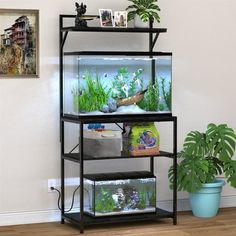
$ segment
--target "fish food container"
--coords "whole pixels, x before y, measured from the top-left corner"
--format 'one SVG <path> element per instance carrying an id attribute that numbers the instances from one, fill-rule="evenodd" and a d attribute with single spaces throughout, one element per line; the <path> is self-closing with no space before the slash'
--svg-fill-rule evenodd
<path id="1" fill-rule="evenodd" d="M 128 147 L 130 155 L 134 156 L 151 155 L 157 155 L 160 153 L 159 148 L 159 140 L 160 142 L 159 134 L 155 126 L 154 122 L 147 122 L 145 123 L 134 123 L 130 125 L 130 130 L 128 136 Z"/>
<path id="2" fill-rule="evenodd" d="M 147 114 L 145 113 L 171 115 L 172 111 L 172 53 L 153 53 L 151 58 L 147 55 L 112 55 L 84 55 L 77 54 L 71 53 L 65 53 L 64 62 L 64 82 L 63 113 L 83 116 L 98 115 L 107 116 L 115 114 Z"/>
<path id="3" fill-rule="evenodd" d="M 105 130 L 100 131 L 88 130 L 84 130 L 84 136 L 83 140 L 84 148 L 84 154 L 90 156 L 97 158 L 102 157 L 110 157 L 119 156 L 121 155 L 122 145 L 122 138 L 121 131 Z"/>
<path id="4" fill-rule="evenodd" d="M 156 212 L 156 177 L 152 173 L 145 171 L 141 171 L 137 172 L 126 172 L 98 174 L 88 174 L 83 177 L 85 177 L 84 182 L 85 198 L 87 194 L 88 204 L 85 205 L 84 211 L 85 213 L 94 217 L 98 217 L 118 215 L 134 214 L 149 213 Z"/>

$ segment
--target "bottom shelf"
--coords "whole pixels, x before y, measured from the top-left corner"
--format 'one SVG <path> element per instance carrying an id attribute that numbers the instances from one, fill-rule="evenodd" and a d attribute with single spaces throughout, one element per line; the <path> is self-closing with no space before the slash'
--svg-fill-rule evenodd
<path id="1" fill-rule="evenodd" d="M 174 218 L 174 213 L 170 212 L 157 208 L 155 213 L 147 213 L 132 215 L 112 216 L 102 217 L 98 217 L 96 218 L 91 216 L 85 215 L 84 216 L 84 225 L 106 224 L 109 223 L 116 223 L 137 221 L 154 220 L 164 218 Z M 67 213 L 62 215 L 63 219 L 75 224 L 80 225 L 80 213 Z"/>

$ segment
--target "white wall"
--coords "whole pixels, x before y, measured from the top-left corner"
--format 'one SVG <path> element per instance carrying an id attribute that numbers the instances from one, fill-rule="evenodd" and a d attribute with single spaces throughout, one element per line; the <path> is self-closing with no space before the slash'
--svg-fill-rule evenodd
<path id="1" fill-rule="evenodd" d="M 16 0 L 6 1 L 0 0 L 0 8 L 40 9 L 40 78 L 31 80 L 25 79 L 0 79 L 0 220 L 0 225 L 7 224 L 48 221 L 58 219 L 58 213 L 56 209 L 56 195 L 47 192 L 47 179 L 60 177 L 59 109 L 58 38 L 58 14 L 75 14 L 74 0 L 56 0 L 46 1 Z M 185 135 L 189 130 L 196 129 L 204 130 L 209 122 L 219 123 L 224 122 L 236 129 L 235 117 L 236 111 L 234 106 L 235 96 L 235 69 L 236 35 L 235 28 L 236 16 L 235 12 L 236 4 L 235 0 L 174 0 L 159 0 L 161 8 L 161 27 L 168 27 L 168 33 L 160 35 L 158 42 L 159 51 L 173 51 L 173 114 L 178 116 L 178 145 L 180 149 Z M 120 44 L 126 42 L 126 49 L 143 48 L 145 44 L 143 36 L 136 38 L 118 38 L 114 39 L 108 34 L 105 39 L 96 39 L 95 46 L 108 49 L 112 47 L 119 48 Z M 167 179 L 166 170 L 170 161 L 161 158 L 155 162 L 159 177 L 160 200 L 171 200 L 171 192 L 166 187 Z M 125 0 L 115 1 L 103 0 L 99 1 L 87 0 L 88 14 L 97 14 L 99 8 L 110 8 L 114 10 L 123 10 L 129 3 Z M 226 185 L 223 193 L 225 206 L 236 205 L 230 201 L 236 198 L 236 190 Z M 170 131 L 166 132 L 162 127 L 162 145 L 169 147 L 168 143 Z M 87 46 L 93 44 L 94 37 L 87 37 L 86 42 Z M 76 175 L 77 168 L 69 164 L 71 174 Z M 135 168 L 146 164 L 143 160 L 137 162 Z M 121 169 L 125 164 L 121 161 L 115 161 Z M 72 38 L 68 39 L 66 47 L 74 43 Z M 93 164 L 87 164 L 91 171 L 97 167 Z M 186 198 L 186 194 L 180 193 L 178 198 Z M 109 163 L 108 166 L 112 169 L 115 164 Z M 130 167 L 133 162 L 127 162 Z"/>

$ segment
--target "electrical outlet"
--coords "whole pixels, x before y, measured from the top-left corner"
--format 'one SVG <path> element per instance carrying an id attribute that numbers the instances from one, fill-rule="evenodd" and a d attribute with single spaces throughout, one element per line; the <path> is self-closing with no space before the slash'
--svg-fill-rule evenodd
<path id="1" fill-rule="evenodd" d="M 59 179 L 48 179 L 48 193 L 51 193 L 55 191 L 51 190 L 51 187 L 58 188 L 60 188 L 61 184 L 61 180 Z M 65 186 L 67 187 L 78 186 L 80 182 L 80 178 L 76 177 L 71 177 L 73 178 L 65 178 Z"/>
<path id="2" fill-rule="evenodd" d="M 50 187 L 52 187 L 56 188 L 57 186 L 57 180 L 55 179 L 48 179 L 48 192 L 51 193 L 54 191 L 50 189 L 52 188 Z"/>

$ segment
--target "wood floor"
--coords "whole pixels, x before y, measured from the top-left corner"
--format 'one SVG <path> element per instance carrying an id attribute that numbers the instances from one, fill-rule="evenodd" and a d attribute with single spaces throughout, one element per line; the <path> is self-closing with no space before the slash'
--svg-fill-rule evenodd
<path id="1" fill-rule="evenodd" d="M 149 222 L 115 225 L 92 226 L 85 228 L 84 235 L 93 236 L 190 236 L 236 236 L 236 208 L 229 208 L 225 209 L 222 209 L 216 217 L 209 219 L 201 219 L 192 216 L 190 212 L 178 213 L 178 226 L 172 226 L 172 221 L 168 219 L 155 222 Z M 73 236 L 80 235 L 78 228 L 68 223 L 63 225 L 57 222 L 55 223 L 32 224 L 28 225 L 8 226 L 0 227 L 0 236 Z"/>

